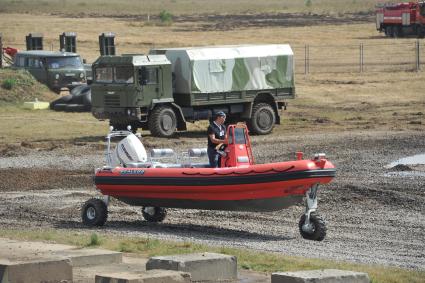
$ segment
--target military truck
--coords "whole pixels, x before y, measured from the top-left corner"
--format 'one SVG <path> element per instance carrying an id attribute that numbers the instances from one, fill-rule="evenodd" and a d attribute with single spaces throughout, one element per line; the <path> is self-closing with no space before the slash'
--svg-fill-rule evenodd
<path id="1" fill-rule="evenodd" d="M 24 69 L 31 73 L 38 81 L 48 86 L 52 90 L 58 93 L 64 89 L 71 89 L 79 85 L 86 83 L 86 77 L 84 68 L 80 56 L 75 53 L 37 50 L 31 51 L 21 51 L 16 53 L 14 57 L 14 62 L 12 67 L 16 69 Z"/>
<path id="2" fill-rule="evenodd" d="M 138 128 L 149 129 L 154 136 L 171 137 L 177 130 L 181 131 L 186 130 L 186 122 L 208 119 L 217 111 L 225 111 L 229 122 L 246 121 L 254 134 L 269 134 L 275 125 L 280 123 L 280 110 L 286 109 L 286 99 L 295 97 L 293 52 L 289 45 L 255 45 L 248 46 L 197 47 L 185 48 L 153 49 L 146 55 L 101 56 L 93 64 L 93 82 L 91 86 L 92 100 L 92 114 L 99 119 L 109 119 L 111 125 L 118 129 L 125 128 L 130 124 L 134 132 Z"/>

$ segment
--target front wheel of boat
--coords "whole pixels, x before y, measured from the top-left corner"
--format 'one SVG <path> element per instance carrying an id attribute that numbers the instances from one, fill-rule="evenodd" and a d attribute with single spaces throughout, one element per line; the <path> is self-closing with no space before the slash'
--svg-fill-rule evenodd
<path id="1" fill-rule="evenodd" d="M 301 217 L 299 223 L 299 229 L 301 236 L 305 239 L 318 241 L 322 241 L 325 238 L 326 234 L 326 230 L 327 230 L 325 222 L 322 217 L 317 214 L 312 212 L 310 215 L 310 219 L 309 223 L 306 223 L 306 216 L 304 213 Z"/>
<path id="2" fill-rule="evenodd" d="M 87 201 L 86 201 L 82 208 L 81 217 L 82 215 L 82 222 L 86 225 L 91 227 L 96 226 L 103 226 L 107 220 L 108 212 L 105 202 L 100 199 L 94 198 L 91 199 Z"/>
<path id="3" fill-rule="evenodd" d="M 142 213 L 145 220 L 149 222 L 162 222 L 165 218 L 167 213 L 165 208 L 159 207 L 143 207 L 142 209 Z"/>

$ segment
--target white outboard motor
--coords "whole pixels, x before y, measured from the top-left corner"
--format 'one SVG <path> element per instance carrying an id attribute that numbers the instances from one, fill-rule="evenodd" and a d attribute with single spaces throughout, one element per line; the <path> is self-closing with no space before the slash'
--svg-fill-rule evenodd
<path id="1" fill-rule="evenodd" d="M 112 166 L 120 166 L 126 167 L 126 164 L 135 163 L 145 163 L 147 160 L 147 154 L 145 149 L 142 143 L 136 135 L 130 134 L 125 138 L 120 141 L 117 145 L 112 155 Z"/>

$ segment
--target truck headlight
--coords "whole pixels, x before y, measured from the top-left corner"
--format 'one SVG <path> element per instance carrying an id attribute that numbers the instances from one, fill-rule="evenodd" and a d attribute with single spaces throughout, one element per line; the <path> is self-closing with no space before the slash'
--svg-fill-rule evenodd
<path id="1" fill-rule="evenodd" d="M 55 79 L 58 80 L 60 76 L 59 74 L 55 74 Z"/>

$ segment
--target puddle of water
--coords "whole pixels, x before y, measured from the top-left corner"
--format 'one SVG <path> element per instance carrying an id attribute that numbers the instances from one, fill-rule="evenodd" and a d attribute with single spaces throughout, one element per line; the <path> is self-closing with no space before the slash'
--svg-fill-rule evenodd
<path id="1" fill-rule="evenodd" d="M 392 168 L 398 165 L 425 165 L 425 154 L 420 154 L 412 156 L 403 158 L 402 158 L 387 165 L 386 168 Z"/>

